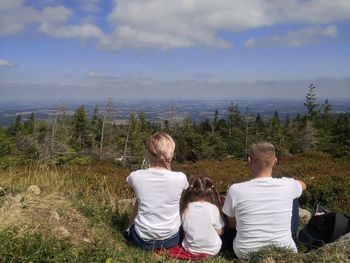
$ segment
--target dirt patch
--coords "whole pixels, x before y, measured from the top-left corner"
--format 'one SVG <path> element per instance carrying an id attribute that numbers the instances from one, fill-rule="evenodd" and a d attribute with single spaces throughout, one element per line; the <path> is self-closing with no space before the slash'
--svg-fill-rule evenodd
<path id="1" fill-rule="evenodd" d="M 87 226 L 87 219 L 80 214 L 77 210 L 73 208 L 71 203 L 62 195 L 55 193 L 45 195 L 41 192 L 39 187 L 35 186 L 30 186 L 27 191 L 15 196 L 8 194 L 1 197 L 2 201 L 0 204 L 0 230 L 8 228 L 14 228 L 20 231 L 38 231 L 46 236 L 50 235 L 54 235 L 61 238 L 68 238 L 73 244 L 90 243 L 94 242 L 92 233 Z"/>

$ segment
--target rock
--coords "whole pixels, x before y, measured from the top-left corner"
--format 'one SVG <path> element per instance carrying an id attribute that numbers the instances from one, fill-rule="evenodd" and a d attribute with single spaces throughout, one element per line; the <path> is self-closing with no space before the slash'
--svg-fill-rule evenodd
<path id="1" fill-rule="evenodd" d="M 83 238 L 82 240 L 87 243 L 90 243 L 91 242 L 90 239 L 86 238 Z"/>
<path id="2" fill-rule="evenodd" d="M 41 191 L 39 187 L 35 185 L 32 185 L 28 187 L 27 192 L 30 193 L 37 195 L 40 195 Z"/>
<path id="3" fill-rule="evenodd" d="M 51 219 L 54 219 L 58 221 L 60 220 L 60 217 L 57 211 L 56 210 L 52 210 L 51 213 Z"/>
<path id="4" fill-rule="evenodd" d="M 24 201 L 25 199 L 23 195 L 21 194 L 17 194 L 14 198 L 16 202 L 20 203 Z"/>
<path id="5" fill-rule="evenodd" d="M 306 224 L 308 223 L 312 216 L 311 212 L 309 212 L 309 211 L 305 209 L 299 208 L 299 216 L 301 223 Z"/>
<path id="6" fill-rule="evenodd" d="M 350 233 L 348 233 L 343 236 L 339 238 L 339 241 L 350 241 Z"/>
<path id="7" fill-rule="evenodd" d="M 69 231 L 63 226 L 59 226 L 61 227 L 55 227 L 53 230 L 54 233 L 56 233 L 62 237 L 69 237 L 71 235 Z"/>

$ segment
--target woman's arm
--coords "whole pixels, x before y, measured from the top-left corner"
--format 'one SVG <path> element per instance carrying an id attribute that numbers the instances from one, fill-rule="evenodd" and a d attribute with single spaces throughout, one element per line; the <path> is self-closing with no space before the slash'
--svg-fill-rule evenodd
<path id="1" fill-rule="evenodd" d="M 133 225 L 134 223 L 135 218 L 137 214 L 138 208 L 138 201 L 136 200 L 133 208 L 129 222 L 129 226 Z"/>

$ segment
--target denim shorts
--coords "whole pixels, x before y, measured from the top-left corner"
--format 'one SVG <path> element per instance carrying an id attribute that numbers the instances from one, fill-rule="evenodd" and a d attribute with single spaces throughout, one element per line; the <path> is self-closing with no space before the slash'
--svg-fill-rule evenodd
<path id="1" fill-rule="evenodd" d="M 130 241 L 136 246 L 142 248 L 143 250 L 150 251 L 165 248 L 165 249 L 173 247 L 179 244 L 180 242 L 180 235 L 179 231 L 174 235 L 169 238 L 162 240 L 145 240 L 140 237 L 137 233 L 133 224 L 129 229 L 129 233 L 128 233 Z"/>

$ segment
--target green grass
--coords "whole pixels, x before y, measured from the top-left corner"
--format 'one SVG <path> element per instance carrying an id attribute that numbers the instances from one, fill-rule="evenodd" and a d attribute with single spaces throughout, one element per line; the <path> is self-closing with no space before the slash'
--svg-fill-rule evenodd
<path id="1" fill-rule="evenodd" d="M 3 225 L 5 221 L 0 217 L 0 262 L 137 262 L 149 262 L 153 263 L 168 262 L 182 262 L 163 256 L 159 256 L 148 252 L 144 252 L 125 243 L 122 238 L 122 232 L 128 224 L 129 206 L 120 204 L 119 200 L 134 196 L 125 179 L 131 171 L 112 163 L 102 162 L 93 162 L 88 164 L 79 165 L 75 164 L 61 166 L 45 163 L 34 163 L 23 165 L 10 166 L 0 171 L 0 185 L 4 190 L 6 194 L 0 195 L 0 208 L 8 206 L 10 201 L 18 194 L 22 196 L 23 201 L 20 208 L 16 208 L 20 215 L 33 215 L 33 221 L 26 227 L 20 224 L 21 220 L 15 220 L 10 227 Z M 276 175 L 293 175 L 305 181 L 308 185 L 308 189 L 302 199 L 305 206 L 311 206 L 317 199 L 332 208 L 350 211 L 350 164 L 347 160 L 335 159 L 323 154 L 310 153 L 281 159 L 275 170 Z M 226 160 L 222 162 L 208 161 L 202 161 L 195 163 L 175 164 L 174 169 L 184 171 L 187 175 L 203 174 L 211 177 L 219 189 L 224 191 L 232 183 L 250 179 L 245 162 L 238 160 Z M 288 251 L 279 249 L 265 249 L 252 255 L 249 262 L 346 262 L 350 260 L 350 242 L 334 246 L 327 246 L 320 250 L 306 254 L 292 254 Z M 53 234 L 50 230 L 50 225 L 41 224 L 34 227 L 35 217 L 46 216 L 52 209 L 56 209 L 60 217 L 59 223 L 68 227 L 70 223 L 77 219 L 88 222 L 80 225 L 81 229 L 92 235 L 92 242 L 75 242 L 72 238 Z M 231 255 L 227 254 L 210 259 L 204 262 L 222 263 L 231 262 L 246 262 L 233 259 Z M 30 185 L 38 185 L 42 192 L 38 197 L 32 197 L 25 192 Z M 40 201 L 48 207 L 40 207 Z M 57 194 L 57 205 L 53 199 Z"/>

